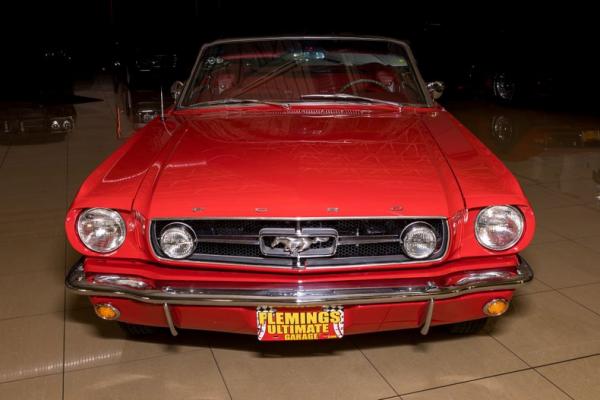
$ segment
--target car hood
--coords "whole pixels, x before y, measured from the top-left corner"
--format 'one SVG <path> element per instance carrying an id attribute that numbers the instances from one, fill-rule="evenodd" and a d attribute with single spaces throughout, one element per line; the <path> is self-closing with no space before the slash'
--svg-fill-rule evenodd
<path id="1" fill-rule="evenodd" d="M 431 112 L 404 111 L 388 112 L 322 114 L 279 112 L 234 112 L 178 116 L 171 137 L 140 186 L 134 207 L 150 218 L 185 217 L 324 217 L 359 216 L 450 216 L 465 206 L 457 182 L 426 121 Z"/>

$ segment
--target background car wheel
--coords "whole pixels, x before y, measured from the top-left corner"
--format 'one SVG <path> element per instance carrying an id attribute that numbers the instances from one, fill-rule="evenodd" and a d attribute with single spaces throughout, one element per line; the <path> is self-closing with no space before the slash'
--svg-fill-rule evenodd
<path id="1" fill-rule="evenodd" d="M 510 117 L 503 115 L 494 115 L 492 118 L 490 131 L 493 137 L 498 143 L 504 143 L 511 142 L 517 134 L 517 128 Z"/>
<path id="2" fill-rule="evenodd" d="M 453 334 L 473 334 L 478 333 L 482 331 L 488 321 L 487 317 L 482 319 L 467 321 L 450 325 L 448 327 L 449 332 Z"/>
<path id="3" fill-rule="evenodd" d="M 494 77 L 492 85 L 493 85 L 493 94 L 495 98 L 504 103 L 510 103 L 514 101 L 517 89 L 517 85 L 514 79 L 507 73 L 497 73 Z"/>
<path id="4" fill-rule="evenodd" d="M 134 337 L 147 336 L 152 335 L 158 332 L 160 328 L 150 326 L 138 325 L 119 322 L 120 327 L 129 335 Z"/>

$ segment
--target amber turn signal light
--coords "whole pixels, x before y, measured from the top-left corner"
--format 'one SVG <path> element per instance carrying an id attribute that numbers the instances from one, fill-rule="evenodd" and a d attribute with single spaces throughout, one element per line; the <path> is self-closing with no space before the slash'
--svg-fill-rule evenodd
<path id="1" fill-rule="evenodd" d="M 483 311 L 486 315 L 491 316 L 499 316 L 503 314 L 508 310 L 509 306 L 509 301 L 500 297 L 499 299 L 495 299 L 490 301 L 483 306 Z"/>
<path id="2" fill-rule="evenodd" d="M 111 304 L 105 303 L 97 304 L 94 307 L 95 312 L 98 317 L 105 320 L 115 320 L 119 318 L 120 314 L 119 310 Z"/>

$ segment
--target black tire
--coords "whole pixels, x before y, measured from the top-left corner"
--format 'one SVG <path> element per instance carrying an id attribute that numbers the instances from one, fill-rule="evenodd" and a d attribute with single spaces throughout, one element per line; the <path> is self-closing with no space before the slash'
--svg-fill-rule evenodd
<path id="1" fill-rule="evenodd" d="M 133 337 L 140 337 L 147 336 L 155 334 L 159 331 L 159 328 L 150 326 L 138 325 L 119 322 L 119 326 L 129 335 Z"/>
<path id="2" fill-rule="evenodd" d="M 496 100 L 504 104 L 514 104 L 518 90 L 518 85 L 514 78 L 508 73 L 504 72 L 500 72 L 495 74 L 493 78 L 492 87 L 493 95 Z"/>
<path id="3" fill-rule="evenodd" d="M 481 332 L 488 321 L 487 317 L 482 319 L 473 320 L 469 321 L 466 321 L 454 324 L 448 326 L 448 329 L 451 334 L 475 334 Z"/>

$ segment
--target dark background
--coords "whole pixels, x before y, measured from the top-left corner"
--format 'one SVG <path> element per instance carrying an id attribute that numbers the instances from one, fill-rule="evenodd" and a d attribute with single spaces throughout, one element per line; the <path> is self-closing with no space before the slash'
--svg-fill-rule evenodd
<path id="1" fill-rule="evenodd" d="M 259 35 L 296 34 L 361 34 L 389 36 L 412 41 L 416 53 L 429 51 L 415 46 L 426 39 L 440 40 L 435 50 L 453 53 L 478 52 L 502 42 L 505 47 L 515 46 L 514 51 L 544 49 L 554 51 L 553 56 L 568 57 L 575 63 L 584 63 L 596 58 L 599 30 L 597 13 L 592 6 L 558 5 L 548 2 L 535 7 L 503 2 L 474 5 L 438 5 L 432 2 L 419 6 L 403 1 L 300 1 L 290 2 L 276 1 L 244 2 L 229 0 L 208 1 L 198 0 L 175 0 L 153 1 L 126 0 L 20 2 L 16 4 L 3 4 L 3 42 L 14 51 L 20 47 L 55 46 L 68 46 L 82 63 L 90 67 L 99 67 L 109 59 L 115 41 L 144 44 L 165 43 L 196 53 L 201 43 L 218 38 Z M 11 59 L 10 54 L 5 54 L 5 61 Z M 505 57 L 514 56 L 509 51 Z"/>
<path id="2" fill-rule="evenodd" d="M 600 86 L 597 82 L 600 66 L 597 60 L 598 44 L 598 20 L 592 6 L 545 3 L 526 6 L 516 3 L 500 2 L 475 5 L 455 5 L 398 1 L 309 1 L 286 2 L 278 1 L 242 2 L 230 0 L 207 1 L 195 0 L 145 1 L 130 0 L 97 0 L 93 1 L 51 1 L 40 3 L 24 2 L 2 6 L 4 47 L 2 82 L 4 86 L 18 89 L 38 85 L 50 76 L 43 73 L 37 55 L 52 49 L 64 49 L 69 55 L 74 80 L 92 80 L 97 72 L 109 69 L 117 53 L 126 53 L 137 47 L 168 48 L 177 53 L 180 60 L 180 78 L 185 79 L 201 45 L 210 40 L 229 37 L 287 34 L 362 34 L 387 36 L 408 40 L 414 51 L 425 79 L 446 81 L 448 89 L 447 97 L 469 85 L 470 69 L 476 68 L 480 82 L 472 84 L 479 87 L 493 74 L 507 70 L 527 82 L 521 86 L 533 85 L 550 75 L 561 105 L 589 106 L 595 102 Z M 483 91 L 478 89 L 464 92 L 475 97 Z M 528 94 L 527 103 L 536 105 L 539 101 Z"/>

